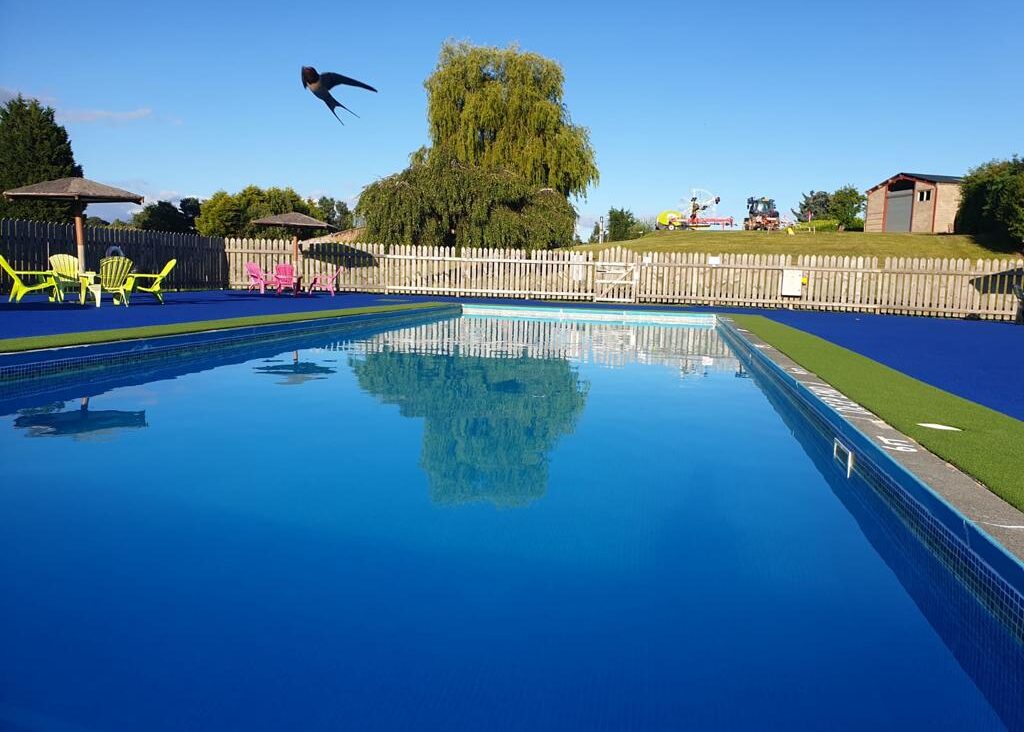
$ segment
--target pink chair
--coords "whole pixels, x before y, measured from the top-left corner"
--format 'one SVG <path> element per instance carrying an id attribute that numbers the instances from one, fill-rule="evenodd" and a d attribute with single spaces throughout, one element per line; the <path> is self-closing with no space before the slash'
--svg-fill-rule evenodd
<path id="1" fill-rule="evenodd" d="M 248 291 L 259 289 L 260 294 L 264 294 L 267 287 L 272 287 L 275 285 L 274 278 L 263 272 L 259 265 L 253 262 L 246 262 L 245 268 L 249 278 L 249 284 Z"/>
<path id="2" fill-rule="evenodd" d="M 340 265 L 330 274 L 316 274 L 310 283 L 308 291 L 311 293 L 317 289 L 328 292 L 333 297 L 336 293 L 338 277 L 344 269 L 344 265 Z"/>
<path id="3" fill-rule="evenodd" d="M 277 293 L 279 296 L 284 289 L 288 288 L 292 289 L 293 293 L 297 292 L 297 282 L 293 264 L 278 264 L 275 268 L 275 272 L 273 278 L 273 284 L 276 288 Z"/>

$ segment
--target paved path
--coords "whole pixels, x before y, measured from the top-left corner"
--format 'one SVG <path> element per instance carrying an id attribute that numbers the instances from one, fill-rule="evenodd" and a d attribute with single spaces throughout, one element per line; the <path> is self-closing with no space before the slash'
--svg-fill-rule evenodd
<path id="1" fill-rule="evenodd" d="M 1024 420 L 1024 328 L 1005 323 L 914 317 L 804 311 L 729 309 L 728 312 L 761 314 L 826 339 L 942 389 Z M 441 301 L 466 302 L 455 298 L 354 293 L 297 297 L 254 294 L 239 290 L 166 294 L 167 306 L 161 306 L 147 296 L 137 295 L 130 308 L 114 307 L 108 300 L 101 308 L 51 304 L 43 300 L 24 301 L 19 305 L 0 303 L 0 338 L 6 338 L 239 317 L 414 302 Z M 519 300 L 480 299 L 472 302 L 548 305 L 552 304 Z M 621 305 L 603 306 L 622 310 Z M 573 303 L 558 303 L 562 308 Z"/>

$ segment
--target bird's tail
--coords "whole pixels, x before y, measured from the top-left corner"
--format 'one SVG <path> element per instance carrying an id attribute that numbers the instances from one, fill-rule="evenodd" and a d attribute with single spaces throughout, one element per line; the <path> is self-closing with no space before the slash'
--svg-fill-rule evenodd
<path id="1" fill-rule="evenodd" d="M 339 102 L 332 95 L 328 95 L 329 99 L 328 104 L 332 112 L 337 117 L 335 109 L 339 107 L 347 111 L 354 116 L 359 117 L 358 115 L 348 108 Z"/>

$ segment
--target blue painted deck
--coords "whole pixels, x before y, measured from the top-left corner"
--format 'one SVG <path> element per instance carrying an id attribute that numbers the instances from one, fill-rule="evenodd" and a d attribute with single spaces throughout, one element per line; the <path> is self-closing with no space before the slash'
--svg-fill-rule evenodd
<path id="1" fill-rule="evenodd" d="M 1020 384 L 1020 367 L 1024 360 L 1024 327 L 998 322 L 862 314 L 779 310 L 727 309 L 726 312 L 759 314 L 813 334 L 899 370 L 920 380 L 1024 421 L 1024 390 Z M 19 305 L 0 303 L 0 338 L 9 338 L 250 316 L 433 301 L 464 302 L 469 300 L 444 297 L 344 293 L 332 298 L 326 295 L 296 297 L 257 294 L 240 291 L 167 293 L 167 306 L 161 306 L 148 297 L 137 297 L 129 308 L 114 307 L 107 301 L 102 308 L 50 304 L 43 299 L 26 299 Z M 488 299 L 472 299 L 478 303 L 487 302 L 522 305 L 551 305 L 540 301 Z M 707 312 L 707 308 L 681 308 Z M 603 307 L 586 302 L 586 307 Z M 604 307 L 622 309 L 618 304 Z"/>

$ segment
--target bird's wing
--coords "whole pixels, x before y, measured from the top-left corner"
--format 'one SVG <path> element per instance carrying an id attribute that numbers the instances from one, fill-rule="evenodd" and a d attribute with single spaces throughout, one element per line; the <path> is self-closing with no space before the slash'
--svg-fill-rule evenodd
<path id="1" fill-rule="evenodd" d="M 321 74 L 320 83 L 330 89 L 337 85 L 342 84 L 362 88 L 374 92 L 378 91 L 374 87 L 354 79 L 336 73 L 329 72 Z"/>

